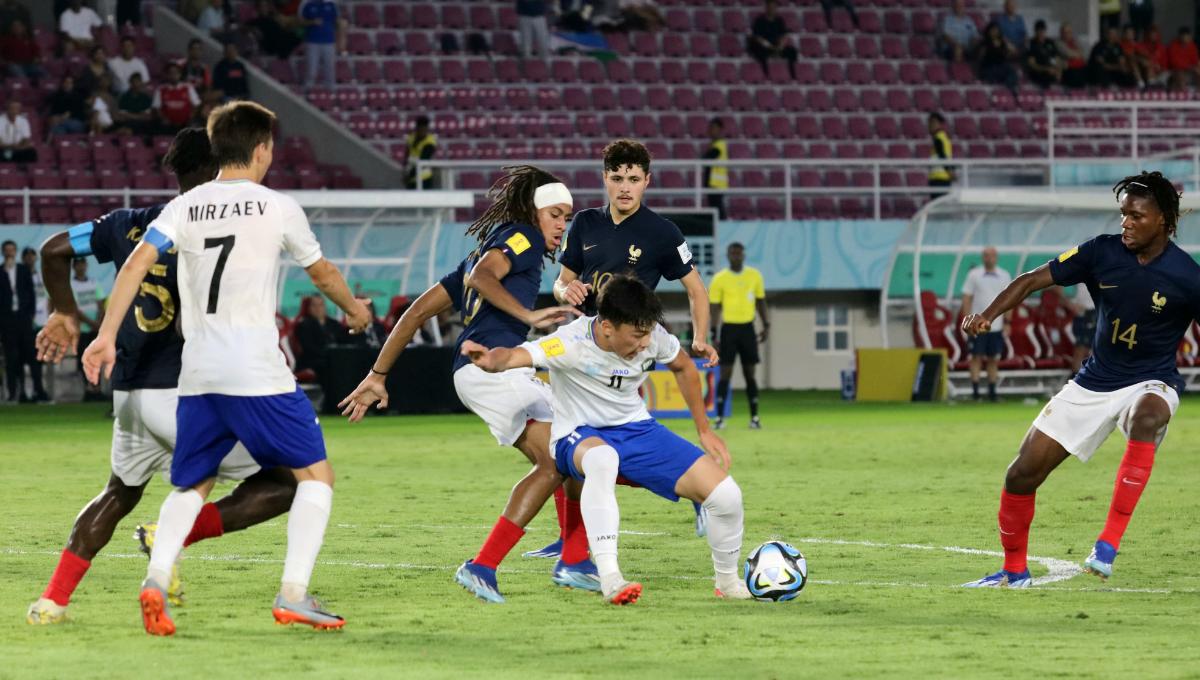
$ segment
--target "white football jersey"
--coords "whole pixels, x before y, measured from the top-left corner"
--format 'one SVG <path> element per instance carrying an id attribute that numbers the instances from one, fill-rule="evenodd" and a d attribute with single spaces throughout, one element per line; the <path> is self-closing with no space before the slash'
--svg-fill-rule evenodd
<path id="1" fill-rule="evenodd" d="M 294 392 L 296 383 L 280 348 L 275 317 L 281 252 L 285 251 L 302 267 L 308 267 L 322 258 L 321 250 L 303 211 L 295 200 L 251 181 L 210 181 L 170 201 L 147 231 L 158 231 L 178 249 L 178 283 L 181 304 L 180 321 L 184 340 L 179 395 L 218 394 L 241 396 L 261 396 Z M 146 239 L 157 245 L 158 238 L 149 232 Z"/>
<path id="2" fill-rule="evenodd" d="M 567 435 L 579 426 L 608 427 L 649 419 L 650 415 L 638 390 L 656 363 L 670 363 L 680 352 L 680 341 L 659 324 L 653 329 L 648 347 L 630 360 L 598 348 L 593 336 L 593 322 L 598 323 L 597 317 L 581 317 L 544 338 L 520 345 L 532 356 L 534 365 L 549 368 L 554 407 L 551 440 L 555 441 Z"/>

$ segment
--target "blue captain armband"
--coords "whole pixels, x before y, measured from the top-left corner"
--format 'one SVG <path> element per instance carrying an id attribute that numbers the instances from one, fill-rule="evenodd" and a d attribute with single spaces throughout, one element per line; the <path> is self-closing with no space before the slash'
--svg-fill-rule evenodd
<path id="1" fill-rule="evenodd" d="M 93 252 L 91 244 L 91 239 L 94 229 L 94 223 L 90 221 L 73 226 L 68 229 L 68 237 L 75 256 L 80 257 L 91 255 Z"/>
<path id="2" fill-rule="evenodd" d="M 152 226 L 145 234 L 142 240 L 154 246 L 160 254 L 165 252 L 174 246 L 173 242 L 165 235 Z"/>

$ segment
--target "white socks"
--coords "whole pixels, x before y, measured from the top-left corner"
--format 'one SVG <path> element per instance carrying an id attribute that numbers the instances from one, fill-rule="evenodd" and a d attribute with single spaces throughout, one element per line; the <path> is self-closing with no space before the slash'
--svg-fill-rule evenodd
<path id="1" fill-rule="evenodd" d="M 582 471 L 585 477 L 580 500 L 580 509 L 588 536 L 589 545 L 600 576 L 601 586 L 606 594 L 623 580 L 617 561 L 617 549 L 620 514 L 615 494 L 615 486 L 619 464 L 619 456 L 613 447 L 605 445 L 592 448 L 583 456 Z"/>
<path id="2" fill-rule="evenodd" d="M 152 549 L 147 577 L 162 588 L 168 588 L 172 568 L 176 561 L 204 503 L 204 498 L 194 489 L 183 490 L 175 489 L 166 498 L 161 507 L 154 544 Z"/>
<path id="3" fill-rule="evenodd" d="M 299 481 L 290 510 L 287 529 L 288 542 L 281 589 L 284 599 L 296 603 L 305 597 L 315 562 L 321 546 L 331 510 L 333 490 L 328 484 L 314 480 Z"/>
<path id="4" fill-rule="evenodd" d="M 731 476 L 726 478 L 718 484 L 704 501 L 702 505 L 708 514 L 707 537 L 711 550 L 716 575 L 717 587 L 727 593 L 739 580 L 737 572 L 743 535 L 743 506 L 741 490 Z"/>

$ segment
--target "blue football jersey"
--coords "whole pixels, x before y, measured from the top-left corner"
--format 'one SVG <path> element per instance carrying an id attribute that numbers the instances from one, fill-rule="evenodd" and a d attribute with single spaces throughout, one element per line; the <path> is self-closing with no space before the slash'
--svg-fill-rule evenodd
<path id="1" fill-rule="evenodd" d="M 594 314 L 596 295 L 614 275 L 632 273 L 653 291 L 662 278 L 679 280 L 693 271 L 693 258 L 687 243 L 678 226 L 643 205 L 618 225 L 613 223 L 609 206 L 579 211 L 574 217 L 566 239 L 560 263 L 576 273 L 581 281 L 592 286 L 592 291 L 584 305 L 586 314 Z"/>
<path id="2" fill-rule="evenodd" d="M 1145 265 L 1139 263 L 1135 254 L 1125 247 L 1119 235 L 1102 235 L 1066 252 L 1048 263 L 1055 283 L 1064 286 L 1084 284 L 1095 302 L 1098 314 L 1092 355 L 1074 378 L 1085 389 L 1104 392 L 1116 390 L 1148 380 L 1160 380 L 1181 391 L 1184 384 L 1176 367 L 1176 352 L 1184 334 L 1200 309 L 1200 265 L 1172 241 L 1161 255 Z"/>
<path id="3" fill-rule="evenodd" d="M 510 260 L 511 269 L 501 282 L 505 289 L 527 309 L 533 310 L 540 287 L 546 252 L 545 240 L 540 230 L 525 224 L 511 223 L 497 228 L 482 245 L 464 259 L 457 268 L 441 279 L 441 284 L 449 294 L 455 310 L 460 312 L 464 329 L 457 341 L 453 370 L 457 370 L 471 361 L 457 352 L 464 340 L 470 339 L 487 347 L 515 347 L 527 339 L 529 326 L 493 306 L 481 297 L 478 292 L 465 285 L 466 277 L 489 250 L 498 249 Z"/>
<path id="4" fill-rule="evenodd" d="M 152 389 L 167 389 L 177 387 L 180 370 L 183 339 L 177 330 L 176 319 L 180 304 L 176 276 L 176 253 L 169 251 L 161 254 L 158 261 L 149 271 L 132 306 L 122 321 L 116 340 L 117 358 L 112 375 L 113 390 Z M 142 238 L 148 225 L 157 217 L 163 205 L 139 209 L 119 209 L 91 222 L 78 225 L 68 230 L 76 256 L 94 255 L 100 263 L 112 262 L 119 270 Z"/>

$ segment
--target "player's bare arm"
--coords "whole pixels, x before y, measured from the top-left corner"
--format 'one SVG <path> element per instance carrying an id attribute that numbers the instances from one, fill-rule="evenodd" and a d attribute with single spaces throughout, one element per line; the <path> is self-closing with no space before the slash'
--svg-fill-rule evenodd
<path id="1" fill-rule="evenodd" d="M 709 297 L 700 274 L 693 268 L 691 272 L 681 279 L 688 296 L 693 328 L 693 336 L 692 349 L 696 356 L 706 359 L 705 367 L 713 367 L 719 363 L 719 357 L 716 349 L 705 341 L 709 324 Z"/>
<path id="2" fill-rule="evenodd" d="M 371 317 L 365 304 L 354 297 L 340 271 L 323 257 L 305 269 L 314 285 L 346 314 L 346 322 L 352 334 L 361 332 L 370 325 Z"/>
<path id="3" fill-rule="evenodd" d="M 1022 274 L 1012 281 L 981 314 L 970 314 L 962 321 L 962 331 L 969 336 L 975 336 L 990 330 L 992 321 L 1001 315 L 1009 313 L 1031 294 L 1056 284 L 1047 265 L 1043 265 L 1034 270 Z"/>
<path id="4" fill-rule="evenodd" d="M 710 428 L 701 390 L 700 376 L 691 357 L 682 349 L 667 366 L 672 371 L 696 428 L 702 447 L 724 470 L 728 470 L 731 464 L 731 458 L 725 443 Z"/>
<path id="5" fill-rule="evenodd" d="M 562 303 L 577 306 L 583 304 L 591 290 L 591 286 L 580 281 L 577 273 L 565 266 L 561 266 L 559 274 L 553 285 L 553 294 L 556 300 Z"/>
<path id="6" fill-rule="evenodd" d="M 368 374 L 350 395 L 346 396 L 338 405 L 344 416 L 349 416 L 350 423 L 360 421 L 372 404 L 378 403 L 377 409 L 386 409 L 388 405 L 388 394 L 386 390 L 386 377 L 400 355 L 423 325 L 430 319 L 452 308 L 452 300 L 444 287 L 439 282 L 427 290 L 405 311 L 389 335 Z"/>
<path id="7" fill-rule="evenodd" d="M 467 285 L 478 292 L 482 298 L 493 306 L 525 324 L 543 330 L 551 330 L 560 324 L 580 315 L 579 311 L 570 306 L 551 307 L 538 310 L 528 310 L 502 285 L 502 279 L 511 271 L 511 261 L 500 249 L 490 249 L 480 260 L 468 275 Z"/>
<path id="8" fill-rule="evenodd" d="M 762 323 L 762 329 L 758 336 L 759 343 L 765 343 L 768 337 L 770 324 L 768 315 L 767 306 L 765 300 L 760 298 L 755 300 L 756 311 Z"/>
<path id="9" fill-rule="evenodd" d="M 86 349 L 82 358 L 85 374 L 91 383 L 98 385 L 102 369 L 104 377 L 109 377 L 116 360 L 115 340 L 120 325 L 138 292 L 143 281 L 149 270 L 158 261 L 159 253 L 155 246 L 143 240 L 133 251 L 117 275 L 109 301 L 109 310 L 100 326 L 97 337 Z"/>
<path id="10" fill-rule="evenodd" d="M 471 340 L 464 340 L 461 349 L 461 353 L 471 359 L 472 363 L 487 372 L 496 373 L 516 368 L 527 368 L 533 366 L 532 358 L 528 351 L 521 348 L 498 348 L 490 349 Z"/>
<path id="11" fill-rule="evenodd" d="M 37 361 L 58 364 L 65 355 L 76 353 L 78 340 L 80 334 L 77 305 L 70 285 L 71 265 L 75 255 L 67 232 L 63 231 L 49 238 L 41 245 L 41 256 L 43 280 L 52 310 L 45 325 L 36 337 Z"/>

